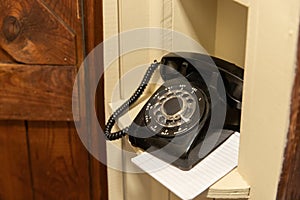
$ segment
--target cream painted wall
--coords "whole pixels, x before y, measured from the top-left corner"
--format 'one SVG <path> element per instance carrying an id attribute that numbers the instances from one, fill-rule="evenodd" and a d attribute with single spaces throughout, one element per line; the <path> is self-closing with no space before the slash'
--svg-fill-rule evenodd
<path id="1" fill-rule="evenodd" d="M 247 182 L 251 185 L 251 199 L 255 200 L 260 199 L 267 200 L 275 199 L 283 160 L 283 154 L 288 130 L 290 109 L 291 94 L 295 73 L 296 51 L 296 47 L 298 35 L 300 0 L 283 1 L 279 0 L 250 1 L 248 33 L 247 42 L 245 76 L 244 87 L 243 106 L 239 163 L 238 169 Z"/>
<path id="2" fill-rule="evenodd" d="M 150 0 L 146 0 L 142 1 L 138 0 L 131 0 L 129 1 L 118 1 L 120 2 L 119 6 L 120 18 L 119 22 L 120 32 L 123 32 L 139 28 L 149 27 L 150 23 L 150 11 L 149 13 Z M 120 70 L 120 74 L 123 75 L 136 67 L 149 63 L 150 59 L 149 54 L 149 50 L 138 50 L 128 53 L 120 58 L 121 62 Z M 136 88 L 132 88 L 138 85 L 141 79 L 132 80 L 131 84 L 120 84 L 121 88 L 121 98 L 125 99 L 129 97 L 131 93 Z M 124 42 L 121 37 L 120 43 L 120 47 L 121 51 L 126 48 Z M 146 70 L 146 65 L 145 68 Z"/>
<path id="3" fill-rule="evenodd" d="M 131 70 L 144 65 L 144 72 L 153 58 L 159 58 L 163 53 L 159 51 L 152 51 L 148 49 L 133 51 L 121 56 L 118 63 L 117 61 L 111 70 L 106 72 L 106 91 L 105 95 L 107 99 L 106 102 L 106 106 L 112 99 L 125 99 L 129 97 L 141 81 L 142 75 L 129 79 L 123 80 L 122 77 Z M 109 168 L 108 180 L 109 178 L 109 200 L 115 200 L 128 199 L 132 200 L 136 199 L 155 200 L 164 200 L 168 198 L 169 192 L 150 176 L 144 173 L 137 174 L 133 173 L 119 172 Z M 117 25 L 118 30 L 114 29 L 114 34 L 128 31 L 133 29 L 153 26 L 161 21 L 161 16 L 157 8 L 157 4 L 161 5 L 159 0 L 154 1 L 154 0 L 141 1 L 137 0 L 125 1 L 113 1 L 107 0 L 105 1 L 119 7 L 109 8 L 120 13 Z M 131 150 L 126 138 L 109 145 L 107 149 L 108 158 L 112 160 L 120 160 L 121 165 L 124 170 L 137 168 L 131 163 L 130 159 L 121 155 L 113 155 L 110 146 L 115 145 L 122 147 L 125 150 Z M 125 47 L 122 38 L 120 38 L 118 46 L 115 50 L 122 52 Z M 152 7 L 158 14 L 150 18 L 150 13 Z M 107 27 L 111 28 L 111 20 L 107 17 Z M 113 90 L 116 88 L 118 80 L 120 80 L 120 90 Z M 151 37 L 149 37 L 149 42 L 150 44 Z M 161 7 L 161 14 L 163 13 Z"/>
<path id="4" fill-rule="evenodd" d="M 108 166 L 107 170 L 108 180 L 108 195 L 110 200 L 122 200 L 124 196 L 123 193 L 123 174 L 122 172 L 109 167 L 110 166 L 122 166 L 122 155 L 119 153 L 115 153 L 114 149 L 115 145 L 121 148 L 121 141 L 116 141 L 114 142 L 107 142 L 107 158 Z M 119 30 L 118 7 L 118 0 L 103 0 L 103 14 L 104 36 L 104 41 L 118 34 Z M 106 121 L 109 116 L 110 110 L 108 105 L 111 100 L 112 92 L 112 88 L 115 86 L 119 79 L 119 58 L 115 62 L 108 66 L 105 70 L 104 78 L 105 82 L 105 105 Z M 108 46 L 106 44 L 104 47 L 104 62 L 106 63 L 109 58 L 113 57 L 117 54 L 116 50 L 118 50 L 119 46 L 118 41 Z"/>
<path id="5" fill-rule="evenodd" d="M 290 94 L 294 76 L 296 44 L 298 31 L 300 2 L 296 0 L 287 2 L 279 0 L 233 0 L 242 4 L 235 3 L 231 0 L 152 0 L 140 1 L 136 0 L 119 2 L 119 16 L 118 13 L 118 0 L 104 0 L 104 24 L 105 38 L 122 31 L 152 26 L 167 28 L 185 33 L 199 42 L 213 55 L 224 58 L 241 66 L 245 66 L 245 78 L 240 153 L 238 170 L 251 186 L 251 193 L 250 198 L 254 200 L 266 200 L 275 198 L 283 157 L 283 151 L 285 146 L 289 115 Z M 172 200 L 178 199 L 174 194 L 170 193 L 162 186 L 147 175 L 125 174 L 109 169 L 108 173 L 109 179 L 109 192 L 110 200 L 128 199 L 133 200 L 143 198 L 149 200 L 161 198 Z M 143 50 L 131 53 L 123 57 L 112 66 L 110 70 L 106 72 L 106 104 L 110 101 L 111 93 L 119 77 L 139 65 L 151 62 L 153 58 L 161 56 L 164 52 Z M 127 96 L 125 91 L 131 91 L 138 84 L 134 82 L 131 84 L 123 85 L 120 94 L 123 98 Z M 166 46 L 171 44 L 167 42 L 173 40 L 171 35 L 164 36 Z M 128 149 L 128 144 L 123 139 L 123 144 L 117 143 Z M 196 199 L 206 199 L 204 194 Z M 108 148 L 108 160 L 112 156 Z M 138 189 L 134 188 L 137 183 Z M 115 48 L 119 48 L 118 43 Z"/>
<path id="6" fill-rule="evenodd" d="M 246 43 L 247 19 L 247 7 L 241 5 L 231 0 L 192 0 L 188 1 L 180 0 L 174 0 L 173 26 L 173 30 L 181 32 L 193 38 L 206 49 L 209 54 L 219 57 L 234 63 L 243 68 L 244 64 Z"/>
<path id="7" fill-rule="evenodd" d="M 215 50 L 216 27 L 217 19 L 217 0 L 191 0 L 187 1 L 183 0 L 174 0 L 173 26 L 173 30 L 181 32 L 191 37 L 201 44 L 210 54 L 214 54 Z"/>
<path id="8" fill-rule="evenodd" d="M 217 13 L 216 33 L 215 46 L 215 50 L 214 54 L 218 57 L 234 63 L 242 68 L 245 64 L 246 37 L 247 35 L 247 16 L 248 8 L 235 2 L 231 0 L 218 0 Z"/>

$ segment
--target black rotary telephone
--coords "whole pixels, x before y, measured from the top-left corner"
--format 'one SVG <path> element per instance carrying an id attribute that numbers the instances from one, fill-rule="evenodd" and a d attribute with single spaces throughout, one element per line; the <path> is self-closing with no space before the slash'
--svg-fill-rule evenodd
<path id="1" fill-rule="evenodd" d="M 107 140 L 114 140 L 129 134 L 129 140 L 133 146 L 139 147 L 149 152 L 159 158 L 181 169 L 186 170 L 190 169 L 222 143 L 232 134 L 240 129 L 240 121 L 242 97 L 243 77 L 243 69 L 233 64 L 218 58 L 196 53 L 183 52 L 169 53 L 162 58 L 160 63 L 155 61 L 148 69 L 139 87 L 127 101 L 113 113 L 106 125 L 105 133 Z M 130 126 L 115 133 L 110 132 L 117 119 L 125 113 L 134 102 L 140 97 L 150 80 L 153 73 L 159 65 L 161 75 L 164 80 L 164 84 L 153 94 L 136 117 Z M 203 150 L 204 145 L 210 147 Z"/>

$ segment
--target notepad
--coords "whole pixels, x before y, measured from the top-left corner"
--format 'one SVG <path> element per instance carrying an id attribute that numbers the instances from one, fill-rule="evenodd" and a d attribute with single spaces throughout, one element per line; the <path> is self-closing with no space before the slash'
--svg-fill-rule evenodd
<path id="1" fill-rule="evenodd" d="M 236 169 L 235 169 L 225 176 L 225 177 L 218 181 L 209 188 L 207 195 L 208 198 L 212 198 L 221 199 L 219 198 L 226 199 L 248 199 L 249 197 L 250 190 L 250 186 L 243 178 Z"/>
<path id="2" fill-rule="evenodd" d="M 190 170 L 188 171 L 183 171 L 161 160 L 146 152 L 144 152 L 136 157 L 132 158 L 132 162 L 140 168 L 149 174 L 154 178 L 179 197 L 184 200 L 189 200 L 193 199 L 200 194 L 217 181 L 237 166 L 238 161 L 239 139 L 240 135 L 237 131 L 226 140 L 226 141 Z"/>

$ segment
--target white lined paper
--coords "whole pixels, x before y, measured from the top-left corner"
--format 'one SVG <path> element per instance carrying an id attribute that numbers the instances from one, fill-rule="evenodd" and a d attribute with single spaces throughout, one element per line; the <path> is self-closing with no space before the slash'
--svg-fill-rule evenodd
<path id="1" fill-rule="evenodd" d="M 227 140 L 200 162 L 189 171 L 184 171 L 177 168 L 161 160 L 146 152 L 139 155 L 132 159 L 132 162 L 149 174 L 158 181 L 179 197 L 184 200 L 188 200 L 193 199 L 204 191 L 210 186 L 229 172 L 237 166 L 238 160 L 239 139 L 240 135 L 237 131 L 227 139 Z M 158 169 L 157 166 L 163 166 Z"/>

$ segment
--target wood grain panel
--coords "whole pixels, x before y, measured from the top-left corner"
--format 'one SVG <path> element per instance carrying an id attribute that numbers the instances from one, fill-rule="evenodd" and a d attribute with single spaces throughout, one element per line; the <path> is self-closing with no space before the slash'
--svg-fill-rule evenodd
<path id="1" fill-rule="evenodd" d="M 77 66 L 79 67 L 84 58 L 84 54 L 83 47 L 82 42 L 83 44 L 82 31 L 83 33 L 82 26 L 83 21 L 82 14 L 82 3 L 83 1 L 79 0 L 43 0 L 44 4 L 57 16 L 73 31 L 76 35 L 76 39 L 77 61 Z M 90 11 L 95 8 L 91 7 L 90 7 L 88 11 L 89 12 L 84 14 L 87 15 Z M 89 0 L 85 1 L 84 2 L 84 4 L 88 4 Z"/>
<path id="2" fill-rule="evenodd" d="M 15 60 L 4 51 L 2 51 L 4 50 L 0 48 L 0 62 L 3 63 L 15 63 Z"/>
<path id="3" fill-rule="evenodd" d="M 81 27 L 81 4 L 80 0 L 43 0 L 44 4 L 58 16 L 62 19 L 63 19 L 64 23 L 68 25 L 71 29 L 76 29 L 78 26 Z"/>
<path id="4" fill-rule="evenodd" d="M 32 194 L 29 163 L 28 160 L 27 142 L 26 135 L 26 130 L 23 121 L 0 121 L 0 185 L 0 200 L 8 200 L 12 199 L 17 200 L 28 199 L 28 200 L 32 199 Z"/>
<path id="5" fill-rule="evenodd" d="M 75 74 L 75 68 L 71 66 L 62 66 L 58 67 L 50 66 L 37 66 L 15 65 L 9 65 L 1 64 L 0 69 L 0 119 L 10 119 L 33 120 L 65 120 L 69 121 L 73 119 L 72 114 L 72 93 Z"/>
<path id="6" fill-rule="evenodd" d="M 36 200 L 59 199 L 64 199 L 62 200 L 71 199 L 86 200 L 90 199 L 90 192 L 88 158 L 88 154 L 78 137 L 75 129 L 72 123 L 64 122 L 28 122 L 28 131 L 31 157 L 34 195 Z"/>
<path id="7" fill-rule="evenodd" d="M 75 35 L 63 21 L 63 20 L 50 10 L 42 1 L 36 0 L 0 0 L 0 46 L 12 57 L 17 61 L 21 63 L 32 64 L 75 65 L 77 61 L 76 58 L 76 46 Z"/>

